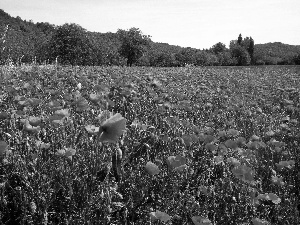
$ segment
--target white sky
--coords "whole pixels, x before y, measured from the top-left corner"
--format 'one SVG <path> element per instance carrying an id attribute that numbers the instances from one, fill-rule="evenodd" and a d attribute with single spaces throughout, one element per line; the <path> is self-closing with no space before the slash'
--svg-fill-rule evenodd
<path id="1" fill-rule="evenodd" d="M 34 22 L 48 22 L 52 24 L 59 25 L 66 23 L 77 23 L 89 31 L 106 32 L 115 32 L 119 29 L 128 29 L 132 27 L 138 27 L 144 34 L 151 35 L 153 41 L 167 43 L 184 47 L 192 47 L 201 49 L 210 47 L 218 42 L 222 42 L 228 47 L 230 40 L 236 39 L 241 32 L 243 37 L 250 36 L 254 39 L 255 43 L 280 42 L 293 45 L 300 45 L 300 0 L 181 0 L 0 0 L 0 8 L 9 14 L 14 17 L 19 16 L 23 19 L 30 20 Z"/>

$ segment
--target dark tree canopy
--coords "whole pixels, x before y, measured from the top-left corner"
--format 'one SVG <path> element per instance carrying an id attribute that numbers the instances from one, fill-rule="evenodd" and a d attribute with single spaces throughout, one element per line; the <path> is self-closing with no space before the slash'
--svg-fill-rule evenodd
<path id="1" fill-rule="evenodd" d="M 249 57 L 252 65 L 286 65 L 299 64 L 300 45 L 289 45 L 278 42 L 262 44 L 254 44 L 252 37 L 247 37 L 243 38 L 241 33 L 236 39 L 230 42 L 230 46 L 228 50 L 223 43 L 219 42 L 208 49 L 203 49 L 187 48 L 163 43 L 153 42 L 137 28 L 132 28 L 126 31 L 120 30 L 116 33 L 107 32 L 109 33 L 90 32 L 75 24 L 66 24 L 62 26 L 58 26 L 44 22 L 33 23 L 32 21 L 23 20 L 19 17 L 14 18 L 0 9 L 0 64 L 5 64 L 12 63 L 18 65 L 25 63 L 34 63 L 44 64 L 54 63 L 57 58 L 60 64 L 104 66 L 114 65 L 121 66 L 125 65 L 150 66 L 162 66 L 167 67 L 180 66 L 184 66 L 188 64 L 199 66 L 221 65 L 225 66 L 248 65 Z"/>
<path id="2" fill-rule="evenodd" d="M 248 51 L 240 45 L 232 45 L 230 49 L 232 57 L 237 61 L 237 65 L 241 66 L 245 66 L 250 64 L 250 57 Z"/>
<path id="3" fill-rule="evenodd" d="M 248 49 L 247 49 L 251 59 L 251 64 L 253 64 L 253 60 L 254 50 L 254 39 L 253 41 L 252 37 L 250 37 L 250 41 Z"/>
<path id="4" fill-rule="evenodd" d="M 243 39 L 241 34 L 239 34 L 237 42 L 240 46 L 242 43 Z"/>
<path id="5" fill-rule="evenodd" d="M 213 53 L 218 54 L 226 51 L 226 45 L 220 42 L 217 43 L 211 47 L 212 52 L 215 52 Z"/>
<path id="6" fill-rule="evenodd" d="M 149 46 L 149 45 L 151 41 L 150 36 L 146 35 L 145 35 L 137 28 L 132 27 L 134 28 L 127 30 L 128 31 L 119 29 L 117 32 L 117 34 L 120 40 L 121 44 L 119 51 L 120 55 L 127 59 L 127 66 L 132 66 L 132 64 L 137 62 L 137 61 L 143 54 L 146 50 L 146 47 Z"/>
<path id="7" fill-rule="evenodd" d="M 50 48 L 52 59 L 57 58 L 61 63 L 75 65 L 86 65 L 89 61 L 89 57 L 91 49 L 91 45 L 86 35 L 86 31 L 80 26 L 76 24 L 65 24 L 58 27 L 55 32 L 50 41 Z"/>

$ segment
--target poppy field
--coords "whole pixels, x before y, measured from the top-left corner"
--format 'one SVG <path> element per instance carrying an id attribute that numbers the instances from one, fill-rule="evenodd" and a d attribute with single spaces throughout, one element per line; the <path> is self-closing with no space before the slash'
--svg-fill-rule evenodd
<path id="1" fill-rule="evenodd" d="M 5 66 L 0 69 L 0 224 L 142 224 L 241 225 L 295 225 L 300 224 L 300 146 L 300 67 L 196 67 L 190 66 L 179 68 L 109 67 L 85 67 L 41 66 L 34 65 L 21 67 Z"/>

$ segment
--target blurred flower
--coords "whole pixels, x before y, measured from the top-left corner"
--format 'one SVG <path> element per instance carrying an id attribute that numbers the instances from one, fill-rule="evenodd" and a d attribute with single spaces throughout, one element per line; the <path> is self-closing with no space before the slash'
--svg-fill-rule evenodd
<path id="1" fill-rule="evenodd" d="M 175 156 L 169 156 L 167 159 L 167 163 L 170 169 L 173 170 L 180 167 L 179 172 L 180 170 L 185 168 L 184 166 L 186 162 L 186 159 L 183 157 L 179 155 Z"/>
<path id="2" fill-rule="evenodd" d="M 31 126 L 28 120 L 25 120 L 24 129 L 26 131 L 30 133 L 34 133 L 40 131 L 40 127 L 38 126 L 34 127 L 36 126 Z"/>
<path id="3" fill-rule="evenodd" d="M 76 150 L 72 148 L 65 148 L 58 150 L 56 153 L 56 155 L 61 156 L 68 157 L 66 158 L 72 159 L 72 156 L 76 154 Z"/>
<path id="4" fill-rule="evenodd" d="M 151 220 L 161 220 L 162 222 L 166 222 L 170 220 L 172 218 L 167 214 L 158 210 L 157 210 L 154 212 L 149 213 L 149 214 L 151 218 Z"/>
<path id="5" fill-rule="evenodd" d="M 59 109 L 61 110 L 56 110 L 55 113 L 55 115 L 66 117 L 70 116 L 69 111 L 68 109 Z"/>
<path id="6" fill-rule="evenodd" d="M 283 186 L 285 184 L 283 180 L 283 177 L 272 176 L 272 182 L 275 184 Z"/>
<path id="7" fill-rule="evenodd" d="M 194 216 L 193 215 L 192 220 L 195 225 L 212 225 L 211 221 L 209 219 L 199 216 Z"/>
<path id="8" fill-rule="evenodd" d="M 99 131 L 100 137 L 100 142 L 108 142 L 113 143 L 117 142 L 119 138 L 123 133 L 126 128 L 126 119 L 122 117 L 122 115 L 118 113 L 117 113 L 105 121 L 104 122 L 100 127 Z"/>
<path id="9" fill-rule="evenodd" d="M 39 117 L 30 116 L 28 120 L 29 120 L 29 124 L 32 126 L 39 126 L 41 123 L 41 118 Z"/>
<path id="10" fill-rule="evenodd" d="M 236 177 L 245 182 L 250 183 L 254 182 L 254 171 L 250 168 L 245 165 L 239 165 L 232 169 L 232 172 Z"/>
<path id="11" fill-rule="evenodd" d="M 269 225 L 270 223 L 268 221 L 259 219 L 260 218 L 253 218 L 252 221 L 253 225 Z"/>
<path id="12" fill-rule="evenodd" d="M 0 156 L 5 154 L 7 151 L 8 146 L 6 142 L 4 141 L 0 141 Z"/>
<path id="13" fill-rule="evenodd" d="M 37 140 L 39 141 L 35 141 L 37 142 L 35 143 L 38 148 L 41 149 L 49 149 L 50 147 L 50 143 L 45 143 L 41 141 Z"/>
<path id="14" fill-rule="evenodd" d="M 99 130 L 100 128 L 93 125 L 88 125 L 86 126 L 85 127 L 85 128 L 89 134 L 95 134 L 99 133 Z"/>
<path id="15" fill-rule="evenodd" d="M 151 175 L 155 175 L 159 173 L 160 171 L 158 166 L 151 162 L 147 162 L 146 167 L 145 165 L 145 170 Z"/>
<path id="16" fill-rule="evenodd" d="M 77 84 L 77 89 L 80 90 L 82 89 L 82 84 L 80 83 Z"/>

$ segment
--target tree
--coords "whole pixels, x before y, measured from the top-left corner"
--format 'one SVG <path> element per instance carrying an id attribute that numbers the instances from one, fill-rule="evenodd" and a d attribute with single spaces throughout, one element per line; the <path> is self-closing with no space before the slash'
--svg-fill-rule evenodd
<path id="1" fill-rule="evenodd" d="M 52 60 L 58 57 L 59 61 L 64 64 L 79 65 L 89 65 L 90 61 L 91 51 L 92 47 L 90 42 L 86 34 L 86 30 L 80 26 L 74 23 L 70 24 L 65 24 L 58 27 L 54 33 L 50 41 L 50 53 L 52 57 Z"/>
<path id="2" fill-rule="evenodd" d="M 231 47 L 230 49 L 232 57 L 236 59 L 237 61 L 237 65 L 242 66 L 249 65 L 250 63 L 250 57 L 248 51 L 240 45 L 231 45 Z"/>
<path id="3" fill-rule="evenodd" d="M 128 31 L 119 29 L 117 32 L 117 34 L 121 43 L 121 45 L 119 51 L 120 55 L 127 59 L 127 66 L 132 66 L 132 64 L 137 62 L 137 61 L 143 54 L 146 50 L 146 47 L 148 47 L 151 41 L 150 36 L 142 34 L 142 32 L 137 28 L 132 27 Z"/>
<path id="4" fill-rule="evenodd" d="M 226 51 L 226 45 L 220 42 L 216 43 L 216 44 L 212 46 L 211 51 L 215 53 L 216 54 L 222 53 L 222 52 Z"/>
<path id="5" fill-rule="evenodd" d="M 242 43 L 242 41 L 243 39 L 241 34 L 240 33 L 237 41 L 237 42 L 240 46 Z"/>
<path id="6" fill-rule="evenodd" d="M 294 61 L 296 65 L 300 65 L 300 54 L 299 54 L 294 57 Z"/>
<path id="7" fill-rule="evenodd" d="M 250 56 L 251 62 L 251 64 L 253 64 L 253 60 L 254 50 L 254 39 L 253 41 L 252 37 L 250 37 L 250 41 L 248 49 L 247 49 Z"/>
<path id="8" fill-rule="evenodd" d="M 220 65 L 225 66 L 234 66 L 235 64 L 235 59 L 234 61 L 231 55 L 230 51 L 226 50 L 228 51 L 225 51 L 221 53 L 220 53 L 217 55 L 219 62 Z"/>
<path id="9" fill-rule="evenodd" d="M 187 64 L 194 65 L 196 63 L 195 58 L 195 57 L 197 50 L 190 47 L 186 47 L 188 48 L 182 48 L 179 52 L 175 54 L 175 58 L 180 64 L 180 66 L 183 66 Z"/>

